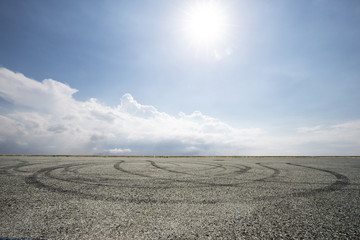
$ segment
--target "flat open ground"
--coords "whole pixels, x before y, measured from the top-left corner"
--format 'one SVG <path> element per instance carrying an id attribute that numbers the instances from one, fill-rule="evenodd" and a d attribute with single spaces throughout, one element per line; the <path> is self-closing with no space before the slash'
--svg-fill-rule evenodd
<path id="1" fill-rule="evenodd" d="M 293 239 L 360 239 L 360 158 L 321 158 L 281 157 L 255 158 L 204 157 L 180 158 L 123 157 L 88 157 L 0 156 L 0 178 L 1 184 L 0 207 L 0 238 L 65 239 L 252 239 L 284 238 Z"/>

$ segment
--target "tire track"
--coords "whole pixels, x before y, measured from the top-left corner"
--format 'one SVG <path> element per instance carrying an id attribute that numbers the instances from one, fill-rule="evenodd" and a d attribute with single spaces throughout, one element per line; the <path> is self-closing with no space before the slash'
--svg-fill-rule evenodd
<path id="1" fill-rule="evenodd" d="M 238 166 L 232 165 L 227 165 L 225 166 L 229 166 L 233 168 L 240 169 L 229 173 L 219 174 L 214 174 L 214 176 L 225 176 L 230 177 L 228 176 L 237 175 L 235 176 L 241 175 L 247 172 L 252 169 L 251 167 L 244 165 L 242 165 L 238 164 Z M 240 166 L 242 167 L 239 167 Z"/>
<path id="2" fill-rule="evenodd" d="M 238 186 L 243 183 L 213 183 L 187 179 L 175 179 L 171 178 L 155 177 L 139 173 L 134 173 L 136 172 L 129 171 L 121 167 L 120 164 L 124 163 L 126 161 L 119 161 L 121 162 L 117 162 L 114 166 L 114 168 L 120 171 L 128 174 L 133 175 L 149 178 L 155 180 L 161 180 L 170 182 L 181 183 L 188 183 L 201 185 L 207 187 L 214 187 L 218 186 L 227 187 L 234 187 Z M 188 188 L 197 188 L 200 186 L 185 186 Z M 205 177 L 209 178 L 210 177 L 204 176 Z"/>
<path id="3" fill-rule="evenodd" d="M 30 176 L 25 178 L 25 182 L 30 185 L 32 185 L 38 188 L 47 190 L 52 192 L 71 193 L 77 193 L 76 191 L 63 189 L 61 188 L 48 185 L 45 184 L 38 180 L 38 177 L 42 174 L 43 174 L 48 177 L 49 177 L 49 172 L 59 169 L 74 166 L 78 166 L 75 164 L 67 164 L 65 165 L 53 166 L 51 167 L 43 168 L 39 170 Z"/>
<path id="4" fill-rule="evenodd" d="M 157 198 L 151 194 L 144 194 L 139 189 L 138 195 L 132 196 L 125 194 L 130 190 L 122 191 L 121 188 L 138 188 L 149 189 L 149 193 L 154 189 L 200 188 L 207 187 L 242 187 L 246 184 L 261 182 L 261 185 L 256 185 L 252 187 L 256 188 L 260 187 L 267 188 L 273 186 L 269 183 L 277 183 L 276 188 L 266 194 L 274 196 L 257 197 L 253 195 L 248 199 L 242 201 L 273 200 L 284 198 L 309 197 L 321 193 L 327 193 L 340 190 L 349 185 L 350 181 L 346 176 L 336 172 L 324 169 L 292 163 L 283 163 L 291 166 L 309 169 L 326 173 L 335 177 L 336 181 L 330 184 L 325 183 L 305 182 L 302 184 L 328 184 L 319 188 L 295 192 L 295 190 L 282 194 L 275 195 L 279 186 L 279 190 L 289 184 L 299 184 L 298 182 L 284 181 L 278 181 L 276 178 L 281 174 L 281 169 L 275 168 L 263 163 L 255 163 L 261 167 L 272 171 L 271 175 L 261 178 L 253 180 L 236 178 L 252 169 L 251 167 L 239 164 L 210 164 L 206 162 L 202 163 L 189 163 L 207 166 L 211 166 L 211 169 L 218 168 L 228 171 L 223 173 L 204 175 L 199 175 L 188 172 L 184 172 L 162 166 L 162 165 L 152 160 L 145 160 L 140 163 L 148 162 L 139 168 L 139 173 L 126 169 L 122 164 L 128 161 L 120 160 L 110 164 L 87 162 L 51 166 L 46 162 L 49 167 L 42 168 L 25 177 L 25 183 L 37 188 L 61 194 L 66 194 L 77 197 L 96 200 L 111 201 L 120 201 L 138 203 L 191 203 L 212 204 L 218 201 L 202 199 L 194 201 L 191 197 L 180 199 L 175 195 L 166 200 Z M 88 170 L 80 171 L 80 169 L 89 167 L 89 165 L 102 166 L 106 172 L 107 167 L 112 167 L 119 171 L 130 175 L 137 176 L 133 179 L 127 176 L 109 175 L 105 176 L 95 171 L 95 174 L 86 174 Z M 0 170 L 9 173 L 9 171 L 30 172 L 21 170 L 22 167 L 34 165 L 39 163 L 30 163 L 26 161 L 19 160 L 11 166 L 4 166 Z M 155 168 L 175 174 L 172 176 L 166 177 L 160 174 L 152 176 L 145 173 L 149 165 Z M 172 177 L 181 175 L 192 176 L 182 179 Z M 180 169 L 186 162 L 181 163 L 177 163 Z M 114 189 L 114 192 L 108 192 L 107 187 Z M 54 179 L 48 185 L 47 180 Z M 93 187 L 98 190 L 92 191 Z M 278 184 L 285 184 L 284 186 Z"/>
<path id="5" fill-rule="evenodd" d="M 63 194 L 67 194 L 75 197 L 79 197 L 87 199 L 117 202 L 125 202 L 141 204 L 141 203 L 148 204 L 160 203 L 165 204 L 177 204 L 181 203 L 204 204 L 214 204 L 217 202 L 213 200 L 207 200 L 195 201 L 183 199 L 179 200 L 171 200 L 173 199 L 166 200 L 162 199 L 142 198 L 126 198 L 115 196 L 108 196 L 92 194 L 82 192 L 75 190 L 65 189 L 61 187 L 48 185 L 42 182 L 38 179 L 41 174 L 47 177 L 50 176 L 50 172 L 59 169 L 65 168 L 69 168 L 80 165 L 76 164 L 66 164 L 64 165 L 54 166 L 41 169 L 25 179 L 26 183 L 40 189 L 44 189 L 48 191 Z M 67 181 L 62 179 L 60 180 Z"/>
<path id="6" fill-rule="evenodd" d="M 163 167 L 160 166 L 153 161 L 149 160 L 148 161 L 153 167 L 166 171 L 171 173 L 182 174 L 189 175 L 193 175 L 193 174 L 185 172 L 177 171 L 173 170 Z"/>
<path id="7" fill-rule="evenodd" d="M 254 180 L 255 181 L 266 181 L 270 179 L 276 178 L 280 173 L 280 170 L 272 167 L 267 166 L 261 163 L 255 163 L 258 165 L 265 168 L 272 170 L 274 172 L 271 175 L 266 177 Z"/>
<path id="8" fill-rule="evenodd" d="M 20 162 L 20 163 L 13 165 L 2 167 L 0 169 L 0 173 L 3 174 L 10 174 L 9 171 L 11 170 L 18 169 L 22 167 L 24 167 L 28 165 L 32 165 L 27 162 L 28 161 L 21 160 L 15 159 L 17 160 L 12 160 L 15 161 Z"/>
<path id="9" fill-rule="evenodd" d="M 120 171 L 128 174 L 133 175 L 149 178 L 153 178 L 153 177 L 148 175 L 132 172 L 125 169 L 121 167 L 120 168 L 120 164 L 124 163 L 126 161 L 122 160 L 114 164 L 114 168 Z"/>
<path id="10" fill-rule="evenodd" d="M 53 170 L 43 173 L 45 174 L 43 175 L 49 178 L 49 179 L 53 179 L 58 180 L 63 182 L 67 182 L 85 184 L 89 184 L 93 185 L 100 186 L 99 181 L 102 181 L 99 179 L 91 179 L 78 176 L 74 177 L 61 178 L 57 176 L 52 175 L 51 173 Z M 82 163 L 84 164 L 79 164 L 69 165 L 65 167 L 61 168 L 63 169 L 62 173 L 67 173 L 78 174 L 77 170 L 78 170 L 85 167 L 91 165 L 87 163 Z M 69 170 L 73 168 L 76 168 L 76 170 Z"/>
<path id="11" fill-rule="evenodd" d="M 297 197 L 299 196 L 304 197 L 311 196 L 315 194 L 322 193 L 332 192 L 335 191 L 340 190 L 350 184 L 350 181 L 348 177 L 339 173 L 329 170 L 318 168 L 291 163 L 286 163 L 286 164 L 299 167 L 306 168 L 323 172 L 328 173 L 336 177 L 337 181 L 325 187 L 296 193 L 291 194 L 292 196 Z"/>
<path id="12" fill-rule="evenodd" d="M 96 176 L 94 178 L 86 177 L 82 177 L 82 175 L 74 177 L 70 176 L 71 177 L 62 178 L 51 174 L 52 171 L 47 171 L 44 175 L 49 178 L 57 180 L 64 182 L 76 183 L 79 184 L 95 186 L 100 187 L 109 187 L 118 189 L 119 188 L 150 188 L 146 186 L 136 185 L 129 185 L 129 186 L 120 184 L 124 181 L 124 179 L 114 178 L 107 178 Z M 86 167 L 90 165 L 93 165 L 93 163 L 83 163 L 85 164 L 69 165 L 63 168 L 63 173 L 67 173 L 78 174 L 78 170 Z"/>
<path id="13" fill-rule="evenodd" d="M 150 187 L 139 185 L 130 185 L 128 185 L 130 186 L 118 184 L 121 183 L 122 179 L 112 178 L 92 178 L 94 179 L 78 176 L 74 177 L 68 176 L 65 178 L 61 178 L 50 173 L 59 168 L 54 169 L 48 169 L 48 170 L 44 172 L 44 176 L 48 177 L 47 178 L 69 183 L 81 184 L 96 187 L 109 187 L 118 189 L 121 188 L 143 188 L 145 189 Z M 81 164 L 69 164 L 64 167 L 59 167 L 63 169 L 62 173 L 78 173 L 77 170 L 84 168 L 90 165 L 92 163 L 85 163 Z M 71 170 L 69 169 L 74 169 L 72 168 L 76 168 L 76 170 Z M 162 188 L 160 187 L 151 187 L 154 188 Z M 109 182 L 113 182 L 113 184 L 109 184 Z"/>
<path id="14" fill-rule="evenodd" d="M 159 165 L 155 162 L 151 160 L 147 160 L 153 167 L 166 171 L 172 173 L 188 175 L 196 176 L 207 177 L 208 175 L 195 174 L 187 172 L 182 171 L 178 171 L 166 168 Z M 211 168 L 205 169 L 204 170 L 204 171 L 208 171 L 208 170 L 220 168 L 225 171 L 228 169 L 222 164 L 217 164 L 215 165 L 211 164 L 197 163 L 192 163 L 190 164 L 194 164 L 206 166 L 212 166 Z M 216 176 L 227 175 L 230 173 L 225 173 L 227 174 L 214 174 L 211 176 Z"/>
<path id="15" fill-rule="evenodd" d="M 72 196 L 95 200 L 112 201 L 124 201 L 140 203 L 142 202 L 146 202 L 143 198 L 143 200 L 139 199 L 127 199 L 119 197 L 99 195 L 95 195 L 82 192 L 75 190 L 65 189 L 61 187 L 53 186 L 45 184 L 42 182 L 38 180 L 38 177 L 43 174 L 46 176 L 49 176 L 49 173 L 55 170 L 63 168 L 67 168 L 76 166 L 80 166 L 76 164 L 64 164 L 66 165 L 62 165 L 44 168 L 39 170 L 32 175 L 26 178 L 25 182 L 30 185 L 32 185 L 37 188 L 46 190 L 52 192 L 63 194 L 67 194 Z M 65 181 L 67 181 L 63 179 L 59 179 L 55 178 L 56 180 L 60 180 Z M 147 200 L 147 202 L 151 202 L 152 201 Z"/>
<path id="16" fill-rule="evenodd" d="M 213 164 L 195 163 L 190 163 L 192 164 L 196 164 L 210 166 L 214 166 L 214 168 L 204 169 L 207 170 L 221 168 L 225 170 L 229 170 L 224 166 L 230 166 L 230 167 L 239 169 L 240 170 L 230 172 L 228 173 L 221 173 L 210 175 L 212 176 L 227 176 L 243 174 L 253 168 L 244 165 L 240 165 L 244 168 L 242 168 L 238 166 L 230 165 L 218 164 L 217 163 L 215 167 Z M 196 174 L 180 171 L 173 170 L 163 167 L 159 166 L 156 162 L 149 160 L 147 161 L 150 162 L 153 167 L 166 171 L 173 173 L 180 174 L 190 175 L 195 176 L 208 177 L 209 175 L 204 175 Z"/>
<path id="17" fill-rule="evenodd" d="M 329 193 L 331 192 L 340 190 L 345 187 L 349 185 L 350 185 L 350 180 L 346 176 L 336 172 L 329 170 L 318 168 L 291 163 L 285 163 L 288 165 L 314 170 L 331 174 L 332 175 L 338 179 L 333 183 L 331 184 L 321 188 L 317 188 L 303 191 L 280 195 L 275 196 L 255 197 L 254 200 L 270 200 L 295 197 L 311 197 L 321 193 Z M 281 181 L 275 181 L 278 183 L 284 183 Z M 294 184 L 299 184 L 296 182 L 291 182 Z M 319 184 L 317 183 L 309 183 L 312 184 Z"/>

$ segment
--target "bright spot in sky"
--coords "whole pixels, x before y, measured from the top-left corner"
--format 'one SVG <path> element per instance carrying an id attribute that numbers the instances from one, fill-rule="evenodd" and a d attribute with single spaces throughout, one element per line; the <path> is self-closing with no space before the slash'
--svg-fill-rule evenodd
<path id="1" fill-rule="evenodd" d="M 208 49 L 211 48 L 215 48 L 222 43 L 225 39 L 227 32 L 229 24 L 228 20 L 228 16 L 223 6 L 221 6 L 220 2 L 214 1 L 200 1 L 196 2 L 193 2 L 192 5 L 185 9 L 185 14 L 183 22 L 183 29 L 187 38 L 194 47 L 198 49 L 204 48 Z"/>

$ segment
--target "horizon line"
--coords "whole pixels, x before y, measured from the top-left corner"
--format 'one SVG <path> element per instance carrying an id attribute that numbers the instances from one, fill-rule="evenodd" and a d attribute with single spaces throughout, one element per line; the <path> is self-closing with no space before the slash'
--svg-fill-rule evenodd
<path id="1" fill-rule="evenodd" d="M 138 157 L 161 158 L 215 158 L 219 157 L 224 158 L 275 158 L 273 157 L 284 158 L 288 157 L 293 158 L 324 158 L 328 157 L 335 158 L 359 158 L 360 156 L 354 155 L 297 155 L 258 155 L 260 156 L 252 155 L 223 155 L 225 156 L 219 155 L 102 155 L 98 154 L 90 155 L 92 154 L 87 155 L 77 154 L 0 154 L 0 157 L 7 156 L 20 156 L 37 157 L 41 156 L 46 157 L 111 157 L 121 157 L 134 158 Z"/>

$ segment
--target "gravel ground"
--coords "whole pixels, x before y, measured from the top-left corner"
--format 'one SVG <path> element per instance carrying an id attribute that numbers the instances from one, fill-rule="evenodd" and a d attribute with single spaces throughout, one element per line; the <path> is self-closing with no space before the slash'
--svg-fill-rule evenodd
<path id="1" fill-rule="evenodd" d="M 0 156 L 0 239 L 183 239 L 360 239 L 360 158 L 291 157 L 247 158 L 211 157 L 187 158 L 103 157 L 82 157 Z"/>

